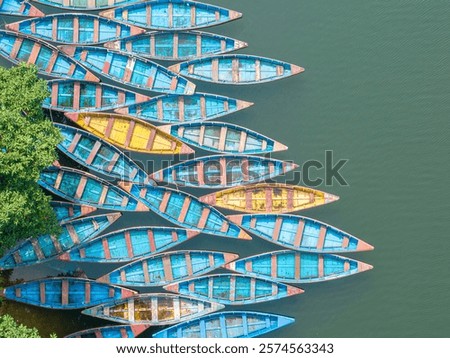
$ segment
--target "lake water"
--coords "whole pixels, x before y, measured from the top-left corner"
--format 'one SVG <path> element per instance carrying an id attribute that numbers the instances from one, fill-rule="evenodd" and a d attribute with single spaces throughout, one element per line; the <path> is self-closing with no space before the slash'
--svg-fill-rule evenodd
<path id="1" fill-rule="evenodd" d="M 293 161 L 301 165 L 310 160 L 324 162 L 326 150 L 332 150 L 335 161 L 348 159 L 341 172 L 347 183 L 346 187 L 335 182 L 317 187 L 342 197 L 338 202 L 301 213 L 350 232 L 375 246 L 376 250 L 351 256 L 375 266 L 372 271 L 339 280 L 302 286 L 304 294 L 283 300 L 238 308 L 295 316 L 297 323 L 268 335 L 272 337 L 448 337 L 450 322 L 450 259 L 450 238 L 447 230 L 450 212 L 448 182 L 449 173 L 450 51 L 450 2 L 444 1 L 330 0 L 257 0 L 212 0 L 208 2 L 241 11 L 244 19 L 206 30 L 240 39 L 249 43 L 249 47 L 240 52 L 275 58 L 303 66 L 307 71 L 299 76 L 258 86 L 235 87 L 198 83 L 198 91 L 222 94 L 254 102 L 254 107 L 223 119 L 261 132 L 289 146 L 289 151 L 274 154 L 276 158 Z M 43 336 L 55 331 L 59 336 L 107 322 L 82 316 L 78 312 L 57 312 L 5 302 L 1 312 L 11 314 L 25 324 L 37 327 Z M 237 252 L 242 257 L 278 248 L 257 238 L 249 243 L 202 235 L 178 248 L 183 249 L 210 249 Z M 35 278 L 63 272 L 77 266 L 51 263 L 14 271 L 13 278 Z M 168 224 L 152 213 L 124 214 L 108 231 L 131 225 Z M 81 265 L 88 276 L 94 278 L 117 266 Z M 325 178 L 323 170 L 309 172 L 312 177 Z M 155 170 L 162 166 L 160 157 L 155 157 Z M 197 195 L 209 192 L 205 190 L 185 190 Z M 151 159 L 140 156 L 132 157 L 141 160 Z"/>

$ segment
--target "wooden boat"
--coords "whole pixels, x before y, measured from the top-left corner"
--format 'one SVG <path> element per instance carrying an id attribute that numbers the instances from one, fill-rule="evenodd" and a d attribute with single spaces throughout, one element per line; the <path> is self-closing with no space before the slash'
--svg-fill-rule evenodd
<path id="1" fill-rule="evenodd" d="M 261 83 L 273 81 L 295 75 L 304 72 L 304 68 L 278 60 L 256 56 L 239 54 L 233 55 L 219 55 L 198 59 L 191 60 L 170 66 L 170 70 L 194 79 L 216 83 L 240 85 Z"/>
<path id="2" fill-rule="evenodd" d="M 219 236 L 223 236 L 238 239 L 251 240 L 251 237 L 242 229 L 230 221 L 222 214 L 214 208 L 206 204 L 200 202 L 196 197 L 181 191 L 163 187 L 126 183 L 122 182 L 117 184 L 125 190 L 129 191 L 131 195 L 144 203 L 150 209 L 167 220 L 177 225 L 188 229 L 199 230 L 205 233 Z"/>
<path id="3" fill-rule="evenodd" d="M 57 148 L 70 158 L 89 169 L 110 178 L 141 183 L 146 183 L 149 175 L 144 171 L 130 158 L 114 146 L 90 133 L 73 127 L 57 123 L 53 123 L 60 131 L 64 139 L 58 144 Z"/>
<path id="4" fill-rule="evenodd" d="M 32 0 L 39 3 L 50 6 L 67 10 L 73 10 L 86 11 L 104 9 L 122 5 L 134 3 L 142 0 L 87 0 Z"/>
<path id="5" fill-rule="evenodd" d="M 108 326 L 92 328 L 76 332 L 68 335 L 63 338 L 135 338 L 147 329 L 150 325 L 115 325 L 113 326 Z"/>
<path id="6" fill-rule="evenodd" d="M 15 64 L 23 62 L 36 65 L 39 74 L 59 78 L 83 79 L 92 81 L 99 82 L 98 78 L 72 59 L 72 58 L 61 52 L 55 47 L 41 40 L 25 35 L 3 30 L 0 30 L 0 55 L 9 61 Z"/>
<path id="7" fill-rule="evenodd" d="M 78 218 L 89 214 L 96 210 L 96 208 L 88 206 L 74 204 L 69 202 L 55 201 L 51 201 L 50 204 L 56 215 L 57 219 L 60 224 L 65 223 L 68 221 L 73 220 Z"/>
<path id="8" fill-rule="evenodd" d="M 330 203 L 339 199 L 340 197 L 310 188 L 279 183 L 260 183 L 227 189 L 200 197 L 200 201 L 217 207 L 249 213 L 287 213 L 310 208 Z"/>
<path id="9" fill-rule="evenodd" d="M 302 289 L 269 280 L 246 276 L 233 274 L 218 274 L 214 275 L 208 275 L 196 278 L 181 281 L 164 286 L 166 290 L 195 298 L 204 299 L 226 305 L 233 305 L 252 304 L 274 300 L 294 295 L 304 293 Z"/>
<path id="10" fill-rule="evenodd" d="M 30 281 L 7 287 L 2 291 L 6 299 L 41 307 L 53 309 L 80 309 L 101 304 L 107 302 L 127 298 L 137 294 L 137 292 L 124 288 L 94 281 L 89 279 L 70 277 L 56 277 Z"/>
<path id="11" fill-rule="evenodd" d="M 148 227 L 140 227 L 128 228 L 112 232 L 98 237 L 78 246 L 58 257 L 60 260 L 69 261 L 104 263 L 118 263 L 132 261 L 145 256 L 156 255 L 196 236 L 201 232 L 187 229 L 170 227 Z"/>
<path id="12" fill-rule="evenodd" d="M 48 82 L 48 88 L 51 94 L 43 101 L 43 107 L 52 110 L 66 112 L 89 111 L 105 111 L 114 109 L 122 106 L 136 104 L 141 102 L 148 101 L 150 97 L 143 95 L 117 87 L 101 83 L 73 80 L 52 80 Z"/>
<path id="13" fill-rule="evenodd" d="M 249 214 L 245 215 L 238 215 L 228 216 L 229 219 L 255 235 L 271 242 L 289 249 L 308 252 L 325 253 L 335 253 L 352 252 L 373 250 L 373 246 L 343 231 L 332 226 L 313 219 L 302 216 L 279 214 Z"/>
<path id="14" fill-rule="evenodd" d="M 204 315 L 224 308 L 222 304 L 213 303 L 188 297 L 183 297 L 178 295 L 159 293 L 141 294 L 117 301 L 104 304 L 84 310 L 82 313 L 91 316 L 125 324 L 147 324 L 152 326 L 167 325 L 173 324 L 196 318 Z"/>
<path id="15" fill-rule="evenodd" d="M 181 323 L 165 329 L 153 334 L 153 338 L 251 338 L 260 336 L 295 322 L 294 318 L 261 312 L 239 311 L 228 311 L 209 314 L 200 318 Z"/>
<path id="16" fill-rule="evenodd" d="M 121 215 L 120 213 L 94 216 L 74 220 L 68 223 L 62 225 L 62 233 L 57 237 L 49 235 L 43 235 L 39 237 L 25 240 L 7 252 L 0 260 L 0 269 L 12 269 L 19 266 L 26 266 L 47 261 L 72 248 L 95 237 L 118 219 Z"/>
<path id="17" fill-rule="evenodd" d="M 176 74 L 162 66 L 150 60 L 123 52 L 110 50 L 103 47 L 93 47 L 64 45 L 59 48 L 74 59 L 89 69 L 121 84 L 145 90 L 156 92 L 192 95 L 195 90 L 195 84 Z"/>
<path id="18" fill-rule="evenodd" d="M 185 161 L 180 163 L 160 170 L 150 175 L 152 179 L 182 186 L 205 188 L 224 188 L 253 183 L 269 179 L 286 173 L 298 167 L 296 164 L 273 159 L 256 156 L 240 155 L 213 155 Z"/>
<path id="19" fill-rule="evenodd" d="M 188 30 L 201 28 L 220 24 L 243 17 L 241 13 L 216 6 L 205 4 L 198 2 L 182 0 L 152 0 L 123 6 L 100 12 L 100 16 L 121 21 L 125 21 L 144 28 L 162 30 Z"/>
<path id="20" fill-rule="evenodd" d="M 42 187 L 50 192 L 67 200 L 78 204 L 91 206 L 102 209 L 124 211 L 148 211 L 147 207 L 132 197 L 126 192 L 108 182 L 93 175 L 76 169 L 65 167 L 51 167 L 42 171 L 38 182 Z"/>
<path id="21" fill-rule="evenodd" d="M 284 250 L 265 253 L 249 257 L 224 265 L 225 268 L 243 274 L 260 278 L 281 282 L 298 284 L 307 283 L 315 283 L 344 277 L 372 269 L 371 265 L 341 256 L 329 254 L 323 254 L 304 252 L 297 252 L 290 250 Z"/>
<path id="22" fill-rule="evenodd" d="M 229 123 L 219 122 L 195 122 L 191 123 L 186 123 L 166 125 L 159 128 L 188 144 L 196 146 L 204 150 L 214 152 L 236 154 L 260 154 L 288 150 L 287 146 L 250 129 Z"/>
<path id="23" fill-rule="evenodd" d="M 85 112 L 69 112 L 64 115 L 82 128 L 90 132 L 96 136 L 116 146 L 126 150 L 150 154 L 161 154 L 168 155 L 193 153 L 194 151 L 181 141 L 162 131 L 155 126 L 143 121 L 130 116 L 109 113 Z"/>
<path id="24" fill-rule="evenodd" d="M 38 9 L 27 1 L 15 0 L 2 0 L 0 3 L 0 15 L 26 16 L 31 17 L 41 17 L 45 15 Z"/>
<path id="25" fill-rule="evenodd" d="M 152 98 L 146 102 L 134 104 L 116 109 L 115 112 L 134 116 L 143 120 L 169 124 L 176 123 L 201 121 L 214 119 L 250 107 L 253 103 L 207 93 L 196 93 L 190 96 L 182 95 L 163 95 Z"/>
<path id="26" fill-rule="evenodd" d="M 238 258 L 238 255 L 228 253 L 209 251 L 201 251 L 185 250 L 183 251 L 174 251 L 145 257 L 132 262 L 113 271 L 97 279 L 98 282 L 128 286 L 148 287 L 155 286 L 162 286 L 176 281 L 199 276 L 214 270 Z"/>
<path id="27" fill-rule="evenodd" d="M 96 15 L 75 13 L 61 13 L 38 18 L 25 20 L 5 25 L 6 29 L 39 38 L 45 41 L 50 41 L 62 44 L 82 44 L 89 45 L 103 43 L 108 41 L 119 40 L 128 37 L 141 34 L 146 31 L 135 26 L 111 20 L 107 20 Z"/>
<path id="28" fill-rule="evenodd" d="M 174 32 L 160 31 L 155 31 L 127 39 L 119 40 L 106 43 L 104 46 L 111 49 L 135 53 L 140 56 L 159 60 L 174 61 L 183 61 L 195 58 L 226 53 L 247 47 L 247 43 L 232 38 L 200 31 L 178 31 Z"/>

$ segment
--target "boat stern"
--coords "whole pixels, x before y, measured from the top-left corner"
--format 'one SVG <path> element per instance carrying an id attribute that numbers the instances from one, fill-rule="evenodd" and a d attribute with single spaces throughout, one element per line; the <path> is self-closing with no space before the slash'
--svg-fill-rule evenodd
<path id="1" fill-rule="evenodd" d="M 295 321 L 295 319 L 290 317 L 282 316 L 278 316 L 278 327 L 280 327 L 280 328 L 294 323 Z"/>
<path id="2" fill-rule="evenodd" d="M 161 125 L 163 126 L 158 126 L 158 129 L 164 132 L 169 134 L 171 133 L 171 129 L 172 125 Z"/>
<path id="3" fill-rule="evenodd" d="M 21 21 L 13 23 L 9 24 L 7 24 L 6 23 L 5 28 L 8 30 L 16 32 L 19 32 L 19 29 Z"/>
<path id="4" fill-rule="evenodd" d="M 107 10 L 99 12 L 99 16 L 106 18 L 113 19 L 114 19 L 115 15 L 115 9 L 110 9 L 108 10 Z"/>
<path id="5" fill-rule="evenodd" d="M 115 50 L 120 50 L 120 47 L 121 41 L 108 41 L 110 42 L 106 42 L 103 46 L 108 49 Z"/>
<path id="6" fill-rule="evenodd" d="M 304 290 L 294 286 L 287 286 L 287 296 L 291 296 L 300 294 L 304 293 Z"/>
<path id="7" fill-rule="evenodd" d="M 195 152 L 194 150 L 184 143 L 182 143 L 180 150 L 180 154 L 194 154 Z"/>
<path id="8" fill-rule="evenodd" d="M 252 240 L 252 238 L 248 233 L 241 229 L 238 236 L 238 239 L 245 240 Z"/>
<path id="9" fill-rule="evenodd" d="M 181 69 L 181 64 L 179 63 L 177 64 L 172 65 L 168 67 L 167 67 L 169 71 L 171 71 L 175 73 L 180 73 Z M 190 83 L 192 82 L 187 82 Z"/>
<path id="10" fill-rule="evenodd" d="M 235 271 L 236 271 L 235 266 L 236 268 L 235 262 L 230 262 L 228 263 L 223 265 L 222 267 L 228 270 Z"/>
<path id="11" fill-rule="evenodd" d="M 131 325 L 131 327 L 130 328 L 134 335 L 134 336 L 138 336 L 150 327 L 150 325 Z"/>
<path id="12" fill-rule="evenodd" d="M 231 20 L 235 20 L 241 18 L 242 18 L 243 14 L 237 11 L 233 10 L 229 10 L 229 19 Z"/>
<path id="13" fill-rule="evenodd" d="M 240 226 L 242 224 L 243 216 L 244 215 L 230 215 L 226 217 L 232 222 Z"/>
<path id="14" fill-rule="evenodd" d="M 274 140 L 273 151 L 275 152 L 288 150 L 288 147 L 285 145 L 279 142 L 275 141 Z"/>
<path id="15" fill-rule="evenodd" d="M 340 199 L 340 197 L 332 194 L 326 193 L 324 194 L 324 198 L 325 204 L 326 204 L 336 201 Z"/>
<path id="16" fill-rule="evenodd" d="M 243 41 L 237 40 L 235 40 L 234 45 L 234 49 L 237 50 L 242 49 L 248 47 L 248 43 Z"/>
<path id="17" fill-rule="evenodd" d="M 96 82 L 100 82 L 100 79 L 92 73 L 88 71 L 86 71 L 86 74 L 84 78 L 87 81 Z"/>
<path id="18" fill-rule="evenodd" d="M 65 112 L 64 115 L 67 118 L 71 121 L 75 123 L 77 122 L 80 116 L 81 115 L 77 112 Z"/>
<path id="19" fill-rule="evenodd" d="M 146 32 L 146 30 L 137 26 L 132 25 L 128 25 L 130 26 L 130 36 L 133 36 L 142 34 Z"/>
<path id="20" fill-rule="evenodd" d="M 291 67 L 291 73 L 292 75 L 296 75 L 301 73 L 305 71 L 306 70 L 302 67 L 295 65 L 292 64 Z"/>
<path id="21" fill-rule="evenodd" d="M 123 299 L 131 297 L 138 294 L 138 292 L 136 291 L 124 288 L 121 288 L 121 298 Z"/>
<path id="22" fill-rule="evenodd" d="M 107 215 L 108 222 L 111 224 L 118 220 L 122 215 L 122 213 L 118 212 L 116 213 L 112 213 Z"/>
<path id="23" fill-rule="evenodd" d="M 216 193 L 212 193 L 210 194 L 209 194 L 202 196 L 198 198 L 200 202 L 202 202 L 213 206 L 216 205 Z"/>
<path id="24" fill-rule="evenodd" d="M 82 206 L 81 208 L 81 212 L 82 216 L 87 215 L 97 210 L 97 208 L 88 206 Z"/>
<path id="25" fill-rule="evenodd" d="M 193 238 L 194 237 L 195 237 L 201 233 L 201 231 L 191 230 L 186 230 L 186 236 L 188 240 Z"/>
<path id="26" fill-rule="evenodd" d="M 107 275 L 104 275 L 96 279 L 97 282 L 101 283 L 110 284 L 111 282 L 109 276 L 109 274 L 105 274 Z"/>
<path id="27" fill-rule="evenodd" d="M 236 104 L 237 110 L 240 110 L 253 106 L 254 104 L 255 103 L 251 102 L 240 100 L 236 100 Z"/>
<path id="28" fill-rule="evenodd" d="M 221 266 L 223 266 L 224 267 L 234 261 L 238 259 L 239 257 L 239 255 L 238 254 L 230 253 L 224 253 L 224 259 L 227 264 Z"/>
<path id="29" fill-rule="evenodd" d="M 45 15 L 44 13 L 34 6 L 31 5 L 29 11 L 28 15 L 26 16 L 33 17 L 44 17 Z"/>
<path id="30" fill-rule="evenodd" d="M 373 266 L 369 264 L 362 262 L 358 262 L 358 271 L 359 273 L 362 272 L 370 270 L 374 269 L 373 268 Z"/>
<path id="31" fill-rule="evenodd" d="M 170 292 L 179 293 L 179 284 L 177 283 L 172 283 L 174 284 L 170 284 L 162 287 L 164 288 L 164 289 Z"/>
<path id="32" fill-rule="evenodd" d="M 61 45 L 63 46 L 58 46 L 58 49 L 62 52 L 72 57 L 73 57 L 76 51 L 76 46 L 70 45 Z"/>
<path id="33" fill-rule="evenodd" d="M 152 99 L 152 97 L 144 95 L 137 93 L 136 92 L 135 103 L 139 103 L 146 102 Z M 123 114 L 128 114 L 127 112 Z"/>
<path id="34" fill-rule="evenodd" d="M 370 251 L 374 250 L 374 247 L 371 245 L 365 242 L 366 241 L 359 240 L 356 251 Z"/>
<path id="35" fill-rule="evenodd" d="M 189 95 L 193 95 L 195 93 L 196 85 L 194 83 L 187 81 L 184 94 Z"/>

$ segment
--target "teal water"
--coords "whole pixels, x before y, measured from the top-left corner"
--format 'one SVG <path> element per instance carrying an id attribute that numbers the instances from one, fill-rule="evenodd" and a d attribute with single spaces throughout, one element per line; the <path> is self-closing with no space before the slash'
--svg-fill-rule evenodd
<path id="1" fill-rule="evenodd" d="M 450 240 L 447 228 L 450 210 L 448 189 L 449 157 L 450 69 L 450 3 L 440 0 L 429 2 L 414 0 L 407 1 L 305 0 L 250 1 L 234 0 L 208 1 L 244 13 L 244 19 L 206 30 L 245 40 L 250 46 L 240 52 L 275 58 L 303 66 L 307 72 L 295 77 L 258 86 L 234 87 L 198 83 L 198 90 L 227 95 L 256 103 L 252 108 L 223 119 L 263 133 L 289 146 L 289 150 L 273 156 L 301 164 L 309 160 L 324 161 L 325 150 L 333 150 L 335 160 L 349 159 L 341 172 L 349 186 L 334 185 L 318 187 L 341 197 L 337 203 L 301 213 L 353 233 L 375 246 L 374 251 L 351 256 L 374 265 L 372 271 L 340 280 L 302 286 L 306 293 L 287 299 L 239 308 L 290 315 L 296 318 L 295 324 L 268 335 L 272 337 L 448 337 L 450 289 Z M 37 326 L 43 335 L 53 332 L 63 335 L 79 329 L 107 323 L 81 316 L 76 312 L 59 313 L 8 303 L 1 310 L 11 313 L 23 323 Z M 245 256 L 277 248 L 259 239 L 246 243 L 202 235 L 178 248 L 228 250 Z M 40 277 L 67 269 L 64 265 L 55 262 L 14 272 L 13 278 Z M 110 230 L 125 226 L 166 223 L 151 214 L 125 214 Z M 99 276 L 112 268 L 96 265 L 82 268 L 91 277 Z M 195 194 L 205 194 L 206 190 L 186 190 Z M 312 176 L 324 177 L 323 171 L 316 171 Z"/>

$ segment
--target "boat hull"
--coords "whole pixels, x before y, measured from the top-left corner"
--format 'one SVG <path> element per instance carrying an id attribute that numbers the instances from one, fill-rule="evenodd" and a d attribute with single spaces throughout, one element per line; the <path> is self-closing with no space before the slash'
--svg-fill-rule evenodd
<path id="1" fill-rule="evenodd" d="M 91 240 L 117 220 L 121 215 L 119 212 L 113 214 L 92 216 L 85 218 L 77 219 L 62 225 L 62 233 L 57 237 L 49 235 L 43 235 L 39 237 L 25 240 L 7 252 L 0 260 L 0 269 L 11 269 L 21 266 L 26 266 L 50 260 L 81 243 Z"/>
<path id="2" fill-rule="evenodd" d="M 204 299 L 226 305 L 234 305 L 253 304 L 275 300 L 303 293 L 302 289 L 265 279 L 240 275 L 230 274 L 218 274 L 214 275 L 208 275 L 171 284 L 164 286 L 165 290 L 195 298 Z"/>
<path id="3" fill-rule="evenodd" d="M 261 183 L 227 189 L 200 197 L 199 200 L 210 205 L 230 210 L 239 211 L 247 213 L 287 213 L 307 209 L 336 201 L 339 197 L 320 191 L 310 188 L 279 183 Z"/>
<path id="4" fill-rule="evenodd" d="M 179 186 L 202 188 L 224 188 L 253 183 L 270 179 L 288 172 L 298 167 L 296 164 L 273 159 L 256 156 L 242 155 L 233 155 L 225 154 L 223 155 L 214 155 L 188 160 L 172 166 L 165 168 L 150 175 L 151 178 L 158 182 L 165 182 Z"/>
<path id="5" fill-rule="evenodd" d="M 118 263 L 132 261 L 146 256 L 158 254 L 192 238 L 199 234 L 199 231 L 188 230 L 170 227 L 136 227 L 119 230 L 109 233 L 96 238 L 69 251 L 59 257 L 60 260 L 80 262 L 111 263 Z"/>
<path id="6" fill-rule="evenodd" d="M 62 224 L 89 214 L 95 211 L 96 208 L 88 206 L 79 205 L 67 202 L 55 201 L 51 201 L 50 204 L 56 215 L 56 217 L 59 223 Z"/>
<path id="7" fill-rule="evenodd" d="M 235 55 L 221 55 L 187 61 L 182 63 L 170 66 L 169 69 L 184 76 L 199 80 L 221 84 L 236 85 L 245 85 L 269 82 L 285 78 L 302 73 L 305 70 L 301 67 L 281 61 L 267 58 L 240 54 Z"/>
<path id="8" fill-rule="evenodd" d="M 170 327 L 153 334 L 153 338 L 248 338 L 257 337 L 281 328 L 295 322 L 294 318 L 261 312 L 239 311 L 235 312 L 225 312 L 213 313 L 206 316 Z"/>
<path id="9" fill-rule="evenodd" d="M 255 235 L 266 240 L 289 249 L 307 252 L 324 253 L 340 253 L 373 250 L 373 246 L 359 239 L 354 236 L 332 226 L 313 219 L 302 216 L 282 214 L 249 214 L 245 215 L 238 215 L 228 216 L 231 220 Z"/>
<path id="10" fill-rule="evenodd" d="M 84 314 L 118 323 L 131 324 L 146 324 L 152 326 L 156 326 L 173 324 L 196 318 L 216 311 L 225 307 L 222 305 L 192 298 L 169 294 L 163 294 L 142 294 L 110 303 L 101 305 L 81 311 Z"/>
<path id="11" fill-rule="evenodd" d="M 39 3 L 50 6 L 67 10 L 75 10 L 86 11 L 103 9 L 134 3 L 141 1 L 142 0 L 110 0 L 106 1 L 102 0 L 93 0 L 95 1 L 87 0 L 33 0 Z"/>
<path id="12" fill-rule="evenodd" d="M 45 15 L 39 10 L 28 2 L 27 1 L 13 0 L 3 0 L 0 5 L 0 15 L 26 16 L 29 17 L 41 17 Z"/>
<path id="13" fill-rule="evenodd" d="M 70 277 L 58 277 L 38 280 L 21 283 L 4 289 L 4 295 L 6 299 L 41 307 L 53 309 L 80 309 L 97 305 L 107 302 L 130 297 L 138 293 L 131 290 L 86 279 Z"/>
<path id="14" fill-rule="evenodd" d="M 149 325 L 116 325 L 114 326 L 110 326 L 98 327 L 75 332 L 64 337 L 65 338 L 135 338 L 149 327 Z"/>

